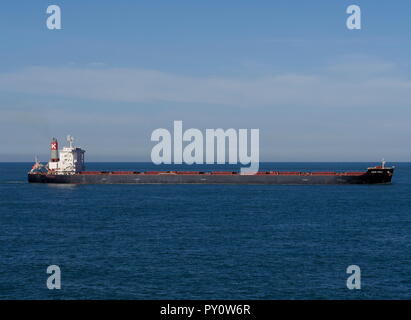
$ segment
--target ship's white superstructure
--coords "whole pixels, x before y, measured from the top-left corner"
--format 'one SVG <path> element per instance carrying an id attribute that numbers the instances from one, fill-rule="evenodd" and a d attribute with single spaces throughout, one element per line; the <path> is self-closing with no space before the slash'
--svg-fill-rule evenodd
<path id="1" fill-rule="evenodd" d="M 73 137 L 69 136 L 67 138 L 69 145 L 58 151 L 58 157 L 54 156 L 48 164 L 48 170 L 57 174 L 74 174 L 85 170 L 84 157 L 85 151 L 80 148 L 73 147 Z M 52 153 L 56 149 L 58 145 L 56 146 L 57 141 L 51 143 L 51 147 Z"/>

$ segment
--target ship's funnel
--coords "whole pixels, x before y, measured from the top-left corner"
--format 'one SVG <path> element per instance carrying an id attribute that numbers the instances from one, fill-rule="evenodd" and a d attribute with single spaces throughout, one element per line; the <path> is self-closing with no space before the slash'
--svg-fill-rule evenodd
<path id="1" fill-rule="evenodd" d="M 58 142 L 56 138 L 53 138 L 51 142 L 50 148 L 51 152 L 51 162 L 59 162 L 59 155 L 58 146 Z"/>

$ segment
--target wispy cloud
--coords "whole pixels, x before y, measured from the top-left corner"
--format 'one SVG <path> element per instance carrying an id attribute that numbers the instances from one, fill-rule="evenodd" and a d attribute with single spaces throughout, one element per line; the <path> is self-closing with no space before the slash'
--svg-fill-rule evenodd
<path id="1" fill-rule="evenodd" d="M 408 137 L 410 128 L 411 82 L 400 66 L 388 61 L 382 61 L 365 57 L 346 57 L 317 69 L 315 73 L 303 73 L 297 74 L 268 72 L 262 76 L 247 76 L 229 77 L 225 76 L 195 77 L 150 70 L 113 68 L 65 67 L 56 68 L 44 67 L 34 67 L 0 75 L 0 91 L 6 99 L 0 103 L 0 143 L 9 154 L 35 153 L 43 149 L 51 135 L 73 134 L 81 139 L 81 145 L 88 148 L 91 159 L 97 158 L 101 155 L 120 155 L 128 159 L 147 159 L 152 146 L 149 137 L 154 128 L 171 126 L 173 120 L 183 119 L 185 127 L 214 128 L 259 128 L 261 132 L 261 159 L 282 161 L 293 160 L 350 160 L 378 159 L 384 156 L 394 159 L 409 159 Z M 22 140 L 27 147 L 21 149 Z"/>
<path id="2" fill-rule="evenodd" d="M 16 92 L 118 102 L 160 102 L 201 103 L 236 106 L 273 106 L 278 105 L 339 107 L 345 105 L 382 107 L 396 105 L 407 106 L 411 104 L 411 80 L 400 74 L 396 65 L 390 62 L 362 58 L 360 59 L 346 59 L 324 67 L 314 74 L 289 74 L 285 73 L 251 77 L 244 76 L 235 78 L 222 76 L 196 77 L 169 73 L 153 70 L 117 68 L 32 67 L 9 73 L 0 74 L 0 90 L 4 92 Z"/>

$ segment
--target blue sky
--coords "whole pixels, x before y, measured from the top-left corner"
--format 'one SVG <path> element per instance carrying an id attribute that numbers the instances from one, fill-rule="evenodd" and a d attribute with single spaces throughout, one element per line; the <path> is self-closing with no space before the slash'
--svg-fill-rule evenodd
<path id="1" fill-rule="evenodd" d="M 0 161 L 30 161 L 35 153 L 41 155 L 43 161 L 47 160 L 49 139 L 54 135 L 62 141 L 67 134 L 74 135 L 78 144 L 86 149 L 88 161 L 149 161 L 153 144 L 150 140 L 151 131 L 161 127 L 171 129 L 173 120 L 183 120 L 185 128 L 260 128 L 260 153 L 262 161 L 377 161 L 383 157 L 393 161 L 411 161 L 409 141 L 411 122 L 411 3 L 407 1 L 350 1 L 340 0 L 306 1 L 89 1 L 26 1 L 2 2 L 0 13 Z M 351 31 L 346 28 L 346 7 L 355 3 L 362 8 L 362 31 Z M 60 5 L 62 12 L 62 30 L 51 31 L 46 28 L 46 7 L 51 4 Z"/>

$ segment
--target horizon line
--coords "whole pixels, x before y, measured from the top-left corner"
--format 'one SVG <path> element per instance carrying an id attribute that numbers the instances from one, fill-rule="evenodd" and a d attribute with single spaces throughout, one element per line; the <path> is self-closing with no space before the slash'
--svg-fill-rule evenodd
<path id="1" fill-rule="evenodd" d="M 376 160 L 368 161 L 314 161 L 311 160 L 307 161 L 259 161 L 259 163 L 378 163 L 382 161 L 374 161 Z M 89 161 L 86 163 L 148 163 L 155 164 L 150 161 Z M 227 163 L 221 164 L 216 163 L 210 164 L 205 163 L 201 164 L 188 164 L 184 163 L 180 164 L 170 163 L 172 164 L 158 164 L 161 165 L 176 165 L 174 166 L 183 165 L 187 165 L 189 166 L 196 165 L 240 165 L 242 166 L 245 165 L 240 163 L 234 164 Z M 0 163 L 33 163 L 33 161 L 0 161 Z M 410 161 L 387 161 L 387 163 L 411 163 L 411 159 Z"/>

